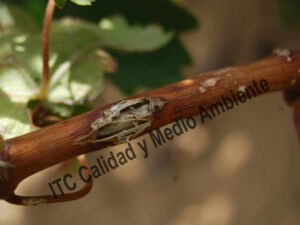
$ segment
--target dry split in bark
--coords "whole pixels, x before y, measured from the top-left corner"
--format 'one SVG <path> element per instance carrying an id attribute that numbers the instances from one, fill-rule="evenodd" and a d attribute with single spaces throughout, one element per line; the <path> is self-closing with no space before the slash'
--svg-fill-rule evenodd
<path id="1" fill-rule="evenodd" d="M 29 176 L 51 166 L 76 156 L 128 141 L 174 121 L 179 118 L 185 118 L 199 114 L 200 106 L 207 107 L 219 101 L 222 96 L 232 96 L 232 93 L 245 92 L 249 86 L 254 85 L 253 81 L 261 85 L 261 81 L 266 81 L 268 85 L 268 93 L 278 91 L 285 91 L 290 96 L 297 96 L 300 91 L 300 51 L 291 52 L 283 50 L 276 50 L 274 54 L 264 59 L 245 65 L 227 68 L 204 74 L 120 101 L 61 122 L 17 138 L 6 140 L 3 146 L 0 160 L 0 198 L 15 204 L 30 205 L 74 200 L 83 196 L 91 189 L 92 181 L 88 183 L 82 190 L 54 198 L 54 196 L 25 197 L 15 195 L 14 191 L 20 182 Z M 85 159 L 81 159 L 83 164 Z M 295 101 L 290 100 L 291 104 Z"/>

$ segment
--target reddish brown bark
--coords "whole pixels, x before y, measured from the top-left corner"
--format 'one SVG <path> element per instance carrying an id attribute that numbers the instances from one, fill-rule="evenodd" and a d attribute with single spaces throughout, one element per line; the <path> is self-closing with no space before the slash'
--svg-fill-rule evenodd
<path id="1" fill-rule="evenodd" d="M 241 88 L 245 86 L 252 85 L 252 81 L 267 80 L 269 87 L 268 93 L 279 91 L 300 92 L 300 51 L 295 51 L 290 54 L 289 58 L 276 54 L 274 54 L 264 59 L 245 65 L 237 66 L 215 71 L 198 76 L 126 99 L 126 101 L 138 99 L 148 99 L 157 103 L 154 108 L 151 114 L 147 116 L 147 121 L 150 121 L 150 125 L 136 136 L 142 135 L 152 130 L 172 122 L 179 117 L 184 118 L 199 114 L 199 105 L 206 107 L 215 102 L 220 100 L 220 95 L 231 96 L 230 90 L 236 92 Z M 5 183 L 0 183 L 0 199 L 6 199 L 15 202 L 13 198 L 13 193 L 18 184 L 24 179 L 31 175 L 56 164 L 79 155 L 104 148 L 108 146 L 118 144 L 118 141 L 110 141 L 95 143 L 93 142 L 95 138 L 94 130 L 91 125 L 100 117 L 105 118 L 104 111 L 110 109 L 119 102 L 117 102 L 58 123 L 23 136 L 12 139 L 6 141 L 5 146 L 8 153 L 8 161 L 14 166 L 9 168 L 3 168 L 8 170 L 8 181 Z"/>
<path id="2" fill-rule="evenodd" d="M 53 0 L 49 0 L 47 6 L 44 20 L 43 31 L 43 75 L 41 87 L 40 92 L 40 96 L 43 101 L 47 98 L 48 88 L 49 83 L 50 79 L 49 59 L 49 52 L 50 32 L 50 28 L 55 8 L 55 1 Z"/>

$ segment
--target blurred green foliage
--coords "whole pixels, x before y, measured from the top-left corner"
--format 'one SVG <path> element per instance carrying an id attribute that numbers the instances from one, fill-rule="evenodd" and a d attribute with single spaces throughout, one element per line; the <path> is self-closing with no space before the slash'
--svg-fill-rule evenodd
<path id="1" fill-rule="evenodd" d="M 63 8 L 67 0 L 55 0 L 55 2 L 57 6 L 57 7 L 62 8 Z"/>
<path id="2" fill-rule="evenodd" d="M 116 74 L 108 77 L 127 94 L 132 95 L 137 87 L 157 88 L 170 83 L 181 80 L 181 71 L 184 66 L 192 63 L 191 58 L 178 37 L 180 33 L 197 27 L 198 23 L 196 19 L 187 11 L 178 5 L 168 0 L 99 0 L 93 3 L 93 7 L 81 7 L 67 2 L 63 10 L 56 13 L 56 17 L 61 17 L 66 15 L 70 15 L 83 18 L 90 21 L 97 21 L 99 17 L 103 17 L 114 14 L 120 14 L 126 17 L 130 23 L 138 23 L 142 24 L 155 23 L 159 24 L 166 29 L 176 32 L 175 38 L 166 46 L 152 53 L 145 53 L 127 54 L 123 52 L 115 52 L 110 53 L 117 59 L 119 70 Z"/>
<path id="3" fill-rule="evenodd" d="M 119 74 L 110 75 L 120 88 L 128 93 L 132 93 L 134 89 L 140 86 L 157 87 L 180 79 L 180 67 L 189 61 L 189 57 L 179 41 L 174 37 L 177 33 L 166 31 L 158 24 L 148 24 L 129 22 L 122 16 L 104 17 L 99 17 L 97 22 L 90 19 L 83 21 L 74 19 L 70 17 L 53 21 L 50 36 L 50 61 L 51 77 L 48 98 L 48 103 L 43 105 L 43 113 L 64 119 L 86 111 L 91 108 L 85 103 L 94 100 L 103 90 L 103 77 L 105 73 L 116 71 L 116 60 L 119 65 Z M 40 19 L 40 10 L 44 7 L 39 0 L 37 4 L 25 0 L 24 2 L 14 1 L 19 4 L 0 4 L 0 113 L 0 130 L 5 139 L 28 133 L 30 129 L 30 118 L 26 112 L 39 104 L 38 96 L 42 73 L 42 45 Z M 63 15 L 57 15 L 58 19 Z"/>
<path id="4" fill-rule="evenodd" d="M 82 18 L 91 22 L 98 23 L 99 19 L 118 14 L 123 16 L 128 20 L 130 24 L 137 24 L 146 25 L 150 23 L 155 23 L 160 25 L 165 29 L 175 32 L 175 37 L 168 45 L 154 52 L 128 54 L 124 52 L 116 51 L 111 52 L 118 64 L 118 73 L 108 77 L 123 91 L 129 95 L 133 94 L 137 87 L 156 88 L 181 80 L 181 69 L 192 62 L 191 58 L 179 39 L 180 33 L 197 27 L 199 22 L 187 11 L 179 5 L 167 0 L 97 0 L 89 7 L 82 7 L 67 1 L 62 10 L 56 10 L 55 17 L 60 18 L 66 16 L 71 16 L 77 18 Z M 21 5 L 34 16 L 42 27 L 43 14 L 46 5 L 46 1 L 35 1 L 34 7 L 31 0 L 7 0 Z"/>
<path id="5" fill-rule="evenodd" d="M 300 27 L 300 0 L 275 0 L 276 5 L 279 16 L 282 23 L 290 28 L 299 29 Z"/>

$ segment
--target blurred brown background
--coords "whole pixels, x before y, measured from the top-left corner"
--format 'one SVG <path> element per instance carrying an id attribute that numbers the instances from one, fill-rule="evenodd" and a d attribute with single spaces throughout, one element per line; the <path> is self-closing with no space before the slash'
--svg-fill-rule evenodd
<path id="1" fill-rule="evenodd" d="M 96 180 L 91 193 L 82 199 L 73 202 L 33 207 L 21 207 L 0 202 L 0 225 L 18 224 L 27 225 L 44 224 L 90 224 L 117 225 L 122 224 L 155 225 L 253 225 L 300 225 L 300 153 L 295 130 L 292 123 L 291 110 L 282 100 L 282 92 L 257 98 L 211 121 L 157 149 L 149 148 L 149 159 L 144 159 L 139 154 L 138 159 Z M 194 75 L 223 67 L 251 61 L 262 57 L 272 52 L 275 47 L 300 48 L 300 33 L 281 26 L 271 1 L 251 0 L 188 0 L 183 3 L 201 22 L 201 29 L 189 33 L 182 37 L 195 63 L 185 70 L 186 76 Z M 17 192 L 26 194 L 49 193 L 47 183 L 63 174 L 57 174 L 57 167 L 37 175 L 22 184 Z M 105 104 L 123 97 L 117 88 L 108 83 L 100 104 Z M 124 145 L 87 155 L 92 164 L 96 158 L 111 151 L 124 150 Z"/>

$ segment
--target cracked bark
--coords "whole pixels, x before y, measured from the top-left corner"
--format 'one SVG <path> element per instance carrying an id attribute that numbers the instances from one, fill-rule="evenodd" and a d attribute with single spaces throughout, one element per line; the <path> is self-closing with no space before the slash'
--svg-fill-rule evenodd
<path id="1" fill-rule="evenodd" d="M 288 56 L 275 53 L 268 57 L 261 60 L 244 65 L 227 68 L 204 74 L 126 99 L 111 104 L 22 136 L 11 139 L 5 141 L 4 150 L 0 157 L 2 161 L 11 165 L 10 167 L 0 165 L 0 175 L 4 175 L 8 179 L 0 181 L 0 198 L 16 204 L 25 204 L 21 197 L 14 195 L 14 191 L 19 183 L 27 177 L 56 164 L 77 156 L 90 152 L 102 149 L 106 147 L 119 144 L 137 137 L 174 121 L 179 117 L 184 118 L 199 114 L 199 105 L 205 107 L 220 99 L 220 95 L 230 96 L 232 91 L 236 92 L 242 88 L 251 85 L 252 81 L 267 80 L 270 88 L 269 93 L 277 91 L 286 91 L 290 93 L 300 93 L 300 50 L 291 52 Z M 72 195 L 62 197 L 60 201 L 67 201 L 81 197 L 89 191 L 91 187 L 86 187 L 85 191 Z M 38 204 L 40 199 L 28 197 L 27 203 Z M 46 197 L 46 203 L 55 202 L 54 198 Z"/>

